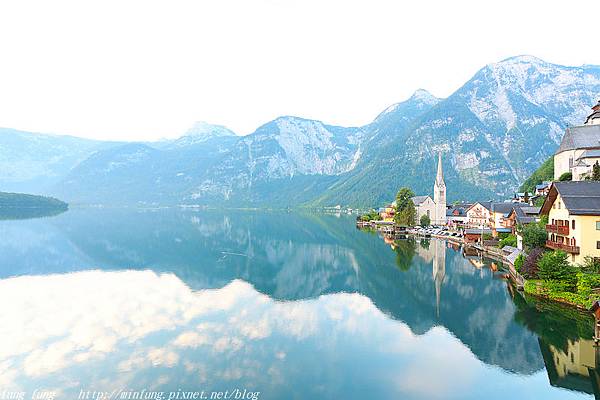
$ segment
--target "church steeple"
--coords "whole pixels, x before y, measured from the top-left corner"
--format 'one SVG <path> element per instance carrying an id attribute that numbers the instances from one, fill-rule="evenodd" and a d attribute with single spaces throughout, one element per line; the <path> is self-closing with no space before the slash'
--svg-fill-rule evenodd
<path id="1" fill-rule="evenodd" d="M 434 201 L 436 210 L 435 215 L 434 223 L 437 225 L 446 225 L 446 188 L 443 175 L 442 161 L 441 156 L 441 152 L 438 152 L 438 159 L 437 172 L 436 179 L 434 185 Z"/>
<path id="2" fill-rule="evenodd" d="M 437 168 L 436 185 L 439 186 L 445 186 L 445 182 L 444 182 L 442 165 L 441 152 L 439 152 L 438 155 L 438 164 Z"/>

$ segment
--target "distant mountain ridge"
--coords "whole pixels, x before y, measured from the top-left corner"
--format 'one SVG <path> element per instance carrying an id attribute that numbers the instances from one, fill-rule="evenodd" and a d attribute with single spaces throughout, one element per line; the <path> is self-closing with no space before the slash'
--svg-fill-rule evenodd
<path id="1" fill-rule="evenodd" d="M 259 206 L 277 207 L 346 205 L 351 206 L 374 206 L 390 200 L 400 186 L 410 186 L 417 194 L 431 194 L 435 172 L 435 156 L 440 151 L 442 155 L 449 200 L 501 199 L 509 195 L 556 150 L 566 126 L 582 123 L 591 106 L 600 96 L 600 66 L 568 67 L 552 64 L 531 56 L 518 56 L 485 66 L 448 98 L 440 100 L 421 88 L 405 101 L 389 106 L 370 123 L 361 127 L 332 126 L 319 121 L 290 116 L 280 117 L 263 125 L 250 135 L 238 136 L 225 127 L 199 122 L 179 139 L 141 144 L 106 143 L 72 139 L 76 145 L 54 144 L 42 159 L 36 158 L 33 136 L 21 138 L 11 135 L 11 145 L 0 147 L 0 166 L 6 166 L 14 172 L 0 176 L 0 189 L 17 183 L 33 192 L 52 194 L 75 203 L 130 204 L 195 204 L 219 206 Z M 25 157 L 15 157 L 21 147 L 27 148 Z"/>

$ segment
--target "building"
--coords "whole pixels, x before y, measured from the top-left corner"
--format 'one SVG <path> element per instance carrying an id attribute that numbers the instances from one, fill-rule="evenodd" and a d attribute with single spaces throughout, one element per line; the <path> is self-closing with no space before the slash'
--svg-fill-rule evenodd
<path id="1" fill-rule="evenodd" d="M 383 221 L 389 222 L 394 220 L 395 210 L 396 206 L 395 202 L 392 203 L 384 207 L 379 208 L 378 212 Z"/>
<path id="2" fill-rule="evenodd" d="M 532 223 L 537 223 L 539 220 L 540 207 L 535 207 L 524 204 L 520 204 L 516 203 L 508 217 L 504 219 L 504 227 L 510 229 L 511 233 L 515 234 L 517 238 L 517 247 L 519 250 L 523 250 L 523 239 L 521 235 L 517 230 L 518 225 L 523 226 Z"/>
<path id="3" fill-rule="evenodd" d="M 430 219 L 432 225 L 446 225 L 446 188 L 443 176 L 441 153 L 439 152 L 436 178 L 434 184 L 434 196 L 433 200 L 430 196 L 416 196 L 412 198 L 413 203 L 416 209 L 417 224 L 420 220 L 423 215 L 427 215 Z"/>
<path id="4" fill-rule="evenodd" d="M 505 219 L 507 219 L 510 213 L 516 205 L 522 203 L 504 202 L 497 203 L 490 203 L 490 224 L 492 231 L 493 236 L 497 237 L 499 233 L 511 233 L 511 230 L 505 226 Z"/>
<path id="5" fill-rule="evenodd" d="M 535 196 L 546 196 L 548 193 L 551 185 L 551 181 L 545 181 L 540 184 L 536 185 L 535 190 Z"/>
<path id="6" fill-rule="evenodd" d="M 481 242 L 483 237 L 489 235 L 493 234 L 492 233 L 491 229 L 487 228 L 469 228 L 464 231 L 464 238 L 465 242 L 469 243 L 474 242 Z"/>
<path id="7" fill-rule="evenodd" d="M 417 225 L 423 215 L 427 215 L 433 225 L 434 221 L 434 217 L 436 212 L 436 206 L 433 200 L 430 196 L 415 196 L 410 199 L 412 200 L 416 210 Z"/>
<path id="8" fill-rule="evenodd" d="M 462 204 L 464 205 L 460 205 L 452 206 L 446 210 L 446 217 L 447 225 L 457 228 L 458 227 L 463 227 L 467 225 L 468 219 L 466 210 L 471 206 L 470 204 L 466 205 Z"/>
<path id="9" fill-rule="evenodd" d="M 575 182 L 554 182 L 539 214 L 548 216 L 548 224 L 546 228 L 548 236 L 546 247 L 553 249 L 559 249 L 569 253 L 571 263 L 582 263 L 586 256 L 600 258 L 600 181 L 579 181 Z"/>
<path id="10" fill-rule="evenodd" d="M 595 162 L 600 160 L 600 101 L 592 108 L 593 111 L 587 118 L 584 125 L 571 127 L 567 128 L 560 145 L 554 156 L 554 179 L 558 180 L 562 173 L 571 172 L 575 181 L 583 180 L 591 174 L 592 168 Z"/>
<path id="11" fill-rule="evenodd" d="M 438 162 L 436 178 L 434 185 L 434 202 L 436 206 L 436 212 L 434 221 L 434 225 L 446 225 L 446 188 L 443 175 L 442 164 L 441 151 L 438 155 Z"/>
<path id="12" fill-rule="evenodd" d="M 467 209 L 467 225 L 470 227 L 490 227 L 490 218 L 491 202 L 476 202 Z"/>

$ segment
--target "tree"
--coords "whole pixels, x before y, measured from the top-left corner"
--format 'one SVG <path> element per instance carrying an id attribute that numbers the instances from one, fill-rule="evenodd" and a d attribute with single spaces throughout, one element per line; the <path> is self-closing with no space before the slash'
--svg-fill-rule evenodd
<path id="1" fill-rule="evenodd" d="M 420 226 L 425 227 L 430 225 L 431 223 L 430 217 L 428 215 L 424 214 L 423 214 L 420 219 Z"/>
<path id="2" fill-rule="evenodd" d="M 598 161 L 597 160 L 593 166 L 592 173 L 592 180 L 596 181 L 600 181 L 600 165 Z"/>
<path id="3" fill-rule="evenodd" d="M 539 276 L 542 279 L 546 281 L 557 281 L 565 284 L 567 290 L 574 290 L 577 283 L 577 277 L 575 268 L 569 263 L 567 253 L 560 250 L 554 250 L 556 251 L 547 252 L 538 260 Z"/>
<path id="4" fill-rule="evenodd" d="M 508 246 L 516 247 L 517 245 L 517 239 L 516 235 L 510 234 L 509 235 L 503 238 L 499 241 L 498 247 L 501 248 Z"/>
<path id="5" fill-rule="evenodd" d="M 546 198 L 546 196 L 540 196 L 537 198 L 536 199 L 534 203 L 534 206 L 538 207 L 542 207 L 543 204 Z"/>
<path id="6" fill-rule="evenodd" d="M 416 211 L 414 206 L 411 200 L 411 204 L 407 205 L 404 209 L 396 213 L 394 217 L 396 224 L 404 226 L 414 226 L 416 221 Z"/>
<path id="7" fill-rule="evenodd" d="M 414 192 L 410 188 L 404 187 L 397 192 L 396 198 L 396 212 L 400 212 L 408 206 L 413 205 L 411 198 L 415 196 Z"/>
<path id="8" fill-rule="evenodd" d="M 529 203 L 529 195 L 528 191 L 525 191 L 524 194 L 524 201 L 525 203 Z"/>
<path id="9" fill-rule="evenodd" d="M 414 197 L 414 192 L 410 188 L 404 187 L 397 192 L 396 198 L 396 212 L 394 218 L 394 222 L 397 224 L 407 226 L 414 226 L 416 219 L 416 212 L 412 197 Z"/>
<path id="10" fill-rule="evenodd" d="M 514 265 L 516 271 L 520 273 L 522 270 L 524 264 L 525 258 L 523 255 L 524 254 L 519 254 L 515 260 Z"/>
<path id="11" fill-rule="evenodd" d="M 526 225 L 522 227 L 521 232 L 523 239 L 523 243 L 527 249 L 531 249 L 544 246 L 547 238 L 547 234 L 544 226 L 541 222 L 539 223 L 531 223 Z"/>
<path id="12" fill-rule="evenodd" d="M 559 181 L 572 181 L 572 173 L 570 172 L 566 172 L 559 176 Z"/>
<path id="13" fill-rule="evenodd" d="M 538 277 L 538 261 L 543 254 L 545 250 L 542 248 L 534 248 L 530 250 L 522 265 L 520 273 L 526 278 L 530 278 L 533 279 Z"/>
<path id="14" fill-rule="evenodd" d="M 582 272 L 587 273 L 593 274 L 597 274 L 600 273 L 600 260 L 590 256 L 585 256 L 584 258 L 584 262 L 579 266 Z"/>

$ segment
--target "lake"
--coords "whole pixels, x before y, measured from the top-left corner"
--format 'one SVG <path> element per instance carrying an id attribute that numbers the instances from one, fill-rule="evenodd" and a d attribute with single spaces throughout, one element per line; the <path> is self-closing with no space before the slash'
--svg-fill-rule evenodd
<path id="1" fill-rule="evenodd" d="M 390 241 L 355 228 L 354 217 L 259 211 L 229 211 L 105 209 L 75 209 L 51 218 L 0 220 L 0 395 L 44 396 L 49 399 L 117 398 L 124 399 L 168 398 L 175 399 L 195 398 L 326 399 L 555 399 L 594 398 L 600 379 L 591 318 L 571 309 L 521 296 L 506 282 L 498 264 L 437 239 Z"/>

